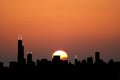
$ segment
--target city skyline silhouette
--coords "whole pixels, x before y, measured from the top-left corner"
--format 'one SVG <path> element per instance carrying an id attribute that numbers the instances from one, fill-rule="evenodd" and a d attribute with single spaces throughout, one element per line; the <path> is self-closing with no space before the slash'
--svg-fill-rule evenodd
<path id="1" fill-rule="evenodd" d="M 38 59 L 35 61 L 33 61 L 33 56 L 32 58 L 33 53 L 31 52 L 27 52 L 27 54 L 25 55 L 24 51 L 24 47 L 22 39 L 22 35 L 18 35 L 18 47 L 17 58 L 16 62 L 18 62 L 18 64 L 24 64 L 24 65 L 30 62 L 33 62 L 34 63 L 38 60 L 40 59 Z M 114 62 L 114 61 L 114 59 L 109 59 L 108 62 L 107 62 L 102 59 L 101 59 L 100 55 L 101 56 L 99 51 L 97 51 L 96 53 L 95 51 L 94 57 L 92 56 L 86 57 L 85 59 L 81 60 L 82 61 L 81 62 L 85 63 L 89 62 L 88 63 L 90 62 L 91 64 L 95 64 L 95 63 L 100 61 L 105 63 L 108 64 L 110 62 Z M 79 58 L 78 60 L 77 57 L 79 56 L 75 55 L 73 64 L 71 61 L 68 61 L 69 57 L 68 57 L 67 61 L 70 62 L 70 63 L 75 65 L 76 62 L 74 61 L 77 59 L 78 62 L 80 62 Z M 4 62 L 1 62 L 1 65 L 5 67 Z M 47 60 L 49 59 L 41 58 L 40 60 L 43 60 L 41 59 L 45 60 L 44 59 Z M 118 62 L 119 64 L 120 61 L 115 61 L 116 62 Z M 50 60 L 48 61 L 50 61 L 54 60 L 52 59 Z M 10 67 L 10 63 L 9 66 L 7 67 Z M 24 57 L 26 56 L 26 58 Z M 52 58 L 52 55 L 51 56 Z M 54 59 L 54 56 L 53 57 Z"/>
<path id="2" fill-rule="evenodd" d="M 18 40 L 18 46 L 17 61 L 10 61 L 9 63 L 9 67 L 5 67 L 3 62 L 0 62 L 0 75 L 3 75 L 0 78 L 1 79 L 6 79 L 8 78 L 13 80 L 30 79 L 47 79 L 46 75 L 47 76 L 51 76 L 48 78 L 51 79 L 54 77 L 49 75 L 56 75 L 54 76 L 58 77 L 62 74 L 63 76 L 59 78 L 65 77 L 63 78 L 65 79 L 69 79 L 73 78 L 78 79 L 95 79 L 99 80 L 103 79 L 114 80 L 119 80 L 120 78 L 120 61 L 117 61 L 117 62 L 112 59 L 111 59 L 107 62 L 103 61 L 101 57 L 100 52 L 95 52 L 94 56 L 95 60 L 95 62 L 91 56 L 86 58 L 87 59 L 79 60 L 78 61 L 77 56 L 75 57 L 74 62 L 75 63 L 72 63 L 66 59 L 65 60 L 61 60 L 60 57 L 60 55 L 55 55 L 53 56 L 51 61 L 47 59 L 38 59 L 35 61 L 33 61 L 33 57 L 31 53 L 32 52 L 28 52 L 27 56 L 25 59 L 24 50 L 24 46 L 20 37 Z"/>
<path id="3" fill-rule="evenodd" d="M 75 80 L 120 80 L 120 22 L 120 0 L 0 0 L 0 80 L 46 80 Z"/>
<path id="4" fill-rule="evenodd" d="M 119 50 L 120 44 L 120 23 L 119 16 L 120 18 L 119 12 L 120 14 L 119 6 L 120 8 L 119 2 L 120 4 L 119 0 L 110 1 L 106 0 L 86 0 L 88 1 L 80 0 L 50 0 L 44 1 L 34 0 L 36 1 L 28 0 L 21 1 L 11 0 L 7 0 L 3 1 L 3 0 L 0 3 L 1 6 L 0 11 L 1 12 L 0 17 L 1 17 L 0 22 L 0 57 L 1 55 L 0 61 L 4 62 L 7 67 L 10 60 L 11 61 L 15 61 L 17 57 L 16 55 L 17 51 L 17 47 L 16 40 L 18 37 L 15 35 L 22 34 L 23 34 L 25 47 L 25 58 L 26 56 L 26 52 L 28 51 L 32 51 L 34 55 L 34 60 L 38 59 L 39 58 L 46 58 L 50 60 L 52 60 L 51 55 L 54 51 L 61 49 L 67 52 L 69 56 L 69 61 L 74 62 L 74 56 L 77 55 L 80 60 L 85 58 L 89 56 L 94 56 L 95 51 L 100 51 L 102 59 L 103 59 L 108 62 L 108 60 L 112 58 L 116 61 L 120 60 L 119 56 L 120 48 Z"/>

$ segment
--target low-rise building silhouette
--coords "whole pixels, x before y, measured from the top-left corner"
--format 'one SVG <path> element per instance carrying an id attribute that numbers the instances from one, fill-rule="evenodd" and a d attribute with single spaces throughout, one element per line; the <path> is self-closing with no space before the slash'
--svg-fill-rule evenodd
<path id="1" fill-rule="evenodd" d="M 3 68 L 3 62 L 0 62 L 0 68 Z"/>
<path id="2" fill-rule="evenodd" d="M 93 58 L 92 57 L 88 57 L 87 60 L 87 64 L 93 64 Z"/>

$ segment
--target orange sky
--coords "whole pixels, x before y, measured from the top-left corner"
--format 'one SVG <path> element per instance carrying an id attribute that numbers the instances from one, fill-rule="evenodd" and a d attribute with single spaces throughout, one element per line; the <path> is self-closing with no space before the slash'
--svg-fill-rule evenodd
<path id="1" fill-rule="evenodd" d="M 53 52 L 58 49 L 62 49 L 69 53 L 68 54 L 71 61 L 76 53 L 79 57 L 79 59 L 83 59 L 91 55 L 93 56 L 95 51 L 97 50 L 101 51 L 102 57 L 106 59 L 107 58 L 113 58 L 117 60 L 119 60 L 120 54 L 119 55 L 120 49 L 120 0 L 0 0 L 0 53 L 0 60 L 6 62 L 9 60 L 14 60 L 16 59 L 17 47 L 17 37 L 18 33 L 23 35 L 23 39 L 26 51 L 32 51 L 35 59 L 40 58 L 46 58 L 51 59 L 51 52 Z"/>

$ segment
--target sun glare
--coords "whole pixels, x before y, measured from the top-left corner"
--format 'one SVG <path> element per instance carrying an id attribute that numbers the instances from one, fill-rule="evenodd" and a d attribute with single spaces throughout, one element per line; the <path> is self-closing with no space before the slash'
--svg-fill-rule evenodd
<path id="1" fill-rule="evenodd" d="M 54 55 L 55 56 L 60 56 L 60 60 L 67 60 L 68 58 L 68 56 L 66 52 L 62 50 L 59 50 L 55 51 L 52 55 L 52 59 Z"/>

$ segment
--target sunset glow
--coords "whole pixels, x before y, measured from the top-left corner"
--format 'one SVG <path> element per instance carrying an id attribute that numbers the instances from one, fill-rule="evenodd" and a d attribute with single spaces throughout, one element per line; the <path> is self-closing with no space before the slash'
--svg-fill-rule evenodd
<path id="1" fill-rule="evenodd" d="M 32 51 L 34 55 L 34 59 L 42 58 L 46 58 L 51 59 L 51 52 L 54 50 L 61 49 L 65 50 L 69 52 L 69 59 L 72 61 L 75 55 L 76 54 L 77 54 L 79 59 L 84 59 L 86 56 L 93 55 L 95 51 L 101 51 L 103 60 L 107 58 L 106 57 L 112 58 L 116 60 L 119 60 L 120 52 L 120 6 L 120 0 L 0 0 L 0 60 L 7 63 L 7 61 L 14 60 L 16 60 L 17 46 L 17 42 L 16 42 L 18 34 L 22 34 L 23 40 L 23 42 L 25 46 L 25 52 L 30 51 Z"/>
<path id="2" fill-rule="evenodd" d="M 60 60 L 67 60 L 68 58 L 68 56 L 66 52 L 62 50 L 58 50 L 56 51 L 52 54 L 52 58 L 54 56 L 60 56 Z"/>

